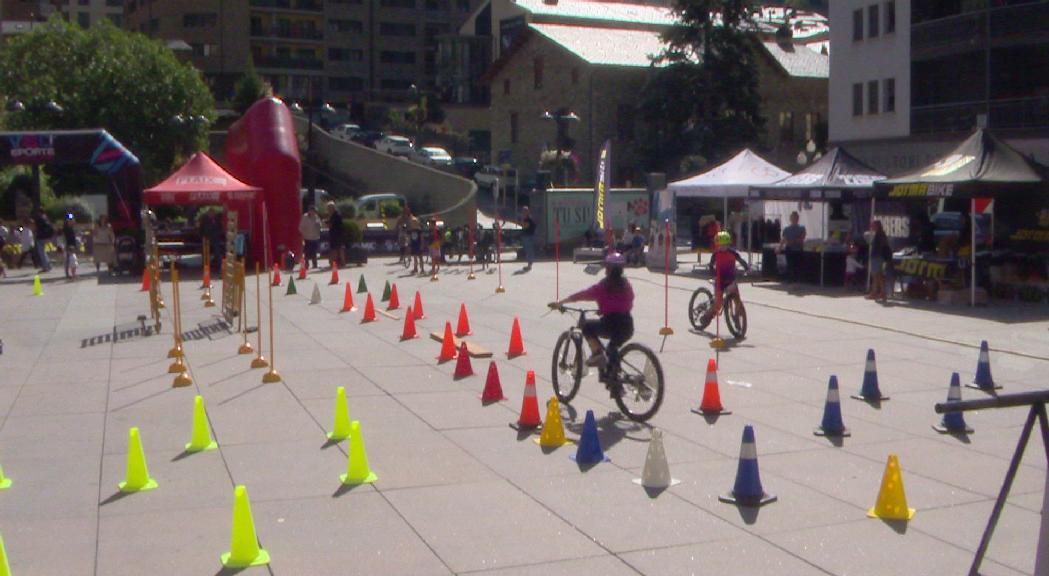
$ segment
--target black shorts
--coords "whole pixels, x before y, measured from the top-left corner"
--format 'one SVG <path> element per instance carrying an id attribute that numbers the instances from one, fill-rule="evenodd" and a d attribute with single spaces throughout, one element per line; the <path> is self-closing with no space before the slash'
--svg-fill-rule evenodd
<path id="1" fill-rule="evenodd" d="M 587 320 L 582 329 L 583 335 L 589 337 L 595 337 L 608 338 L 610 348 L 617 349 L 632 337 L 634 330 L 633 320 L 631 314 L 621 313 L 611 313 L 594 320 Z"/>

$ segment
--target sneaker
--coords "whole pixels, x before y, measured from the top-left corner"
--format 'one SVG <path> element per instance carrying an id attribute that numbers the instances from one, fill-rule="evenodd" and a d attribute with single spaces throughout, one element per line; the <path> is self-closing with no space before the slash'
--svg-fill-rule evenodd
<path id="1" fill-rule="evenodd" d="M 589 367 L 593 367 L 604 368 L 606 361 L 605 355 L 601 353 L 591 355 L 586 361 L 585 365 Z"/>

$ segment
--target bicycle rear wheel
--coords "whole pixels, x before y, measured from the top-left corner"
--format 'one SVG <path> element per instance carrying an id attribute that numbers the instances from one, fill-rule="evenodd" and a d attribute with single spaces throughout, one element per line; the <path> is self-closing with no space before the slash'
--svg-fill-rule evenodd
<path id="1" fill-rule="evenodd" d="M 745 308 L 738 294 L 735 294 L 726 299 L 725 315 L 727 328 L 737 339 L 741 339 L 745 338 L 747 327 L 747 318 Z"/>
<path id="2" fill-rule="evenodd" d="M 713 306 L 714 300 L 713 295 L 710 290 L 704 287 L 701 287 L 693 292 L 689 305 L 689 319 L 694 328 L 698 330 L 704 330 L 708 325 L 713 317 L 706 314 Z"/>
<path id="3" fill-rule="evenodd" d="M 563 403 L 569 403 L 577 393 L 584 374 L 583 358 L 580 338 L 572 336 L 571 331 L 566 331 L 559 336 L 555 346 L 552 362 L 552 381 L 555 394 L 559 401 Z"/>
<path id="4" fill-rule="evenodd" d="M 656 414 L 663 400 L 664 392 L 664 377 L 661 365 L 653 351 L 645 346 L 637 343 L 630 343 L 620 349 L 619 372 L 618 377 L 622 392 L 615 397 L 615 402 L 623 414 L 633 421 L 642 422 L 646 421 Z"/>

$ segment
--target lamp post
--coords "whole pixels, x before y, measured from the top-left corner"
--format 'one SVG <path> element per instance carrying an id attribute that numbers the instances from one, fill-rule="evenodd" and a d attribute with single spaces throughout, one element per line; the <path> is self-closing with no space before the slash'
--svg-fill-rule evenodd
<path id="1" fill-rule="evenodd" d="M 171 118 L 171 124 L 181 131 L 180 137 L 183 153 L 188 154 L 196 151 L 193 148 L 193 136 L 198 128 L 208 126 L 211 122 L 205 115 L 177 114 Z"/>
<path id="2" fill-rule="evenodd" d="M 298 102 L 294 102 L 288 107 L 293 114 L 300 115 L 306 114 L 308 122 L 307 139 L 307 159 L 312 153 L 312 147 L 314 119 L 314 113 L 318 111 L 322 113 L 335 114 L 335 109 L 330 103 L 324 102 L 318 105 L 310 104 L 305 110 Z M 315 195 L 316 183 L 316 171 L 311 171 L 309 180 L 308 195 L 307 199 L 309 203 L 313 203 Z"/>
<path id="3" fill-rule="evenodd" d="M 6 105 L 7 112 L 19 115 L 30 115 L 24 123 L 30 123 L 36 120 L 35 116 L 39 115 L 41 119 L 59 116 L 64 113 L 63 107 L 53 100 L 25 103 L 19 100 L 9 100 Z M 33 163 L 31 167 L 33 180 L 32 201 L 34 211 L 41 207 L 40 193 L 40 177 L 39 164 Z"/>
<path id="4" fill-rule="evenodd" d="M 569 123 L 573 122 L 577 122 L 581 119 L 574 113 L 564 107 L 560 107 L 554 112 L 546 111 L 542 114 L 541 119 L 552 121 L 556 124 L 556 137 L 555 144 L 557 148 L 555 160 L 555 169 L 554 180 L 557 180 L 558 172 L 560 172 L 563 187 L 567 187 L 567 172 L 562 165 L 563 150 L 572 146 L 573 142 L 568 136 L 567 132 Z"/>

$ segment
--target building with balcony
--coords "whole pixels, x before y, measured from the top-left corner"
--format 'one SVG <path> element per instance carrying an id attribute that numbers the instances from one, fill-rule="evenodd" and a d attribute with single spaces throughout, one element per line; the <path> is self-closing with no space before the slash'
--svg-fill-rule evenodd
<path id="1" fill-rule="evenodd" d="M 118 27 L 122 27 L 124 0 L 1 0 L 0 5 L 0 19 L 4 33 L 14 33 L 28 31 L 32 23 L 46 20 L 49 16 L 57 11 L 69 20 L 77 23 L 83 28 L 87 28 L 103 19 L 108 19 Z"/>
<path id="2" fill-rule="evenodd" d="M 830 4 L 831 31 L 830 138 L 887 175 L 894 175 L 929 163 L 956 145 L 977 126 L 986 126 L 1005 138 L 1011 145 L 1044 163 L 1049 161 L 1049 3 L 1037 0 L 995 0 L 991 2 L 969 2 L 961 0 L 837 0 Z"/>

